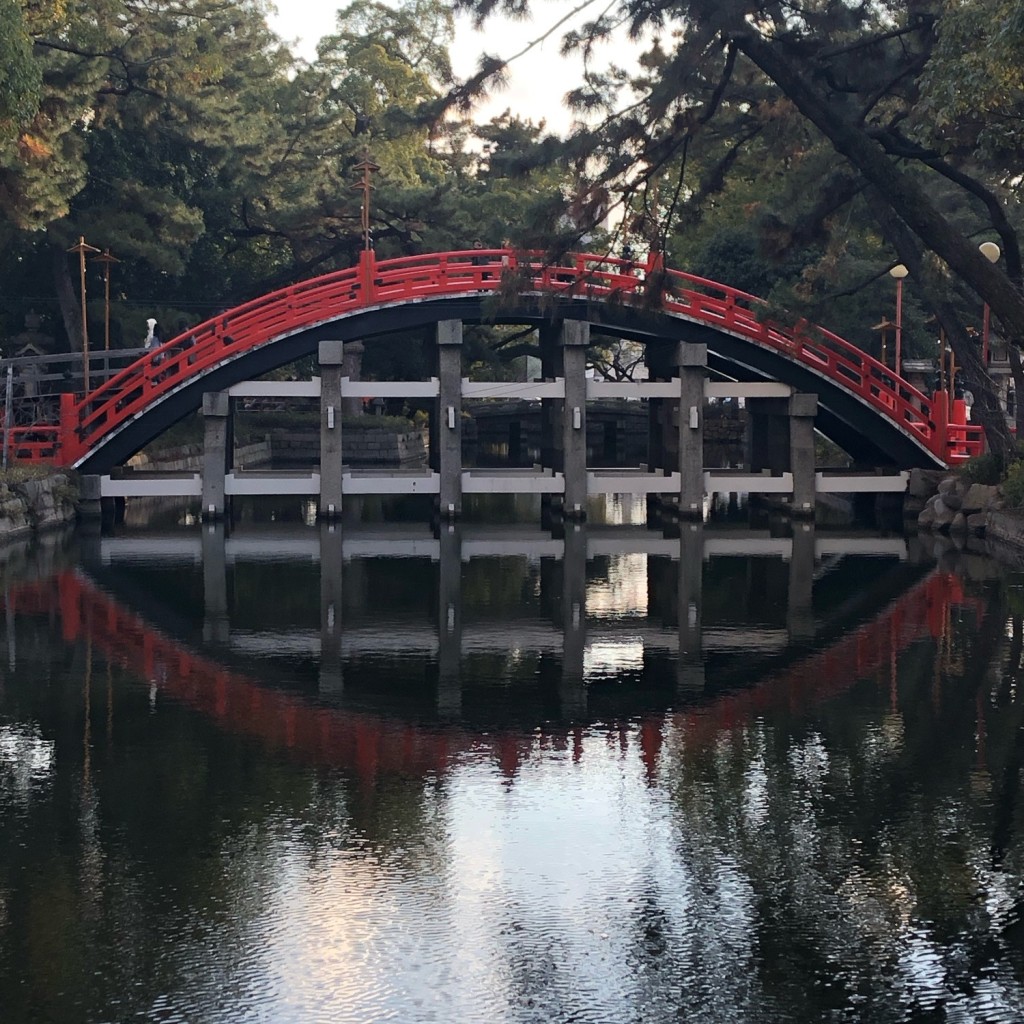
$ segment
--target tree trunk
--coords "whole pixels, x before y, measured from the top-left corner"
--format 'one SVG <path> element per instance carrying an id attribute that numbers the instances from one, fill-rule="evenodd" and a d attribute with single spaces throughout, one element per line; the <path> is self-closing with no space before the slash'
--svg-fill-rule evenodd
<path id="1" fill-rule="evenodd" d="M 1010 345 L 1008 349 L 1008 354 L 1014 386 L 1014 412 L 1017 440 L 1024 440 L 1024 363 L 1021 358 L 1020 352 L 1017 347 Z"/>
<path id="2" fill-rule="evenodd" d="M 1007 275 L 983 256 L 975 244 L 954 227 L 936 208 L 913 177 L 902 170 L 863 129 L 848 121 L 835 103 L 829 103 L 796 68 L 797 55 L 784 51 L 780 44 L 767 41 L 753 29 L 745 29 L 732 36 L 738 48 L 773 81 L 798 109 L 866 179 L 874 185 L 892 212 L 904 223 L 987 303 L 1010 338 L 1024 338 L 1024 298 Z"/>
<path id="3" fill-rule="evenodd" d="M 80 352 L 82 348 L 81 308 L 69 268 L 67 255 L 63 248 L 51 242 L 51 253 L 55 288 L 64 325 L 69 344 L 68 351 Z"/>
<path id="4" fill-rule="evenodd" d="M 921 247 L 907 225 L 886 215 L 888 207 L 883 196 L 873 188 L 867 196 L 869 205 L 886 239 L 898 253 L 927 304 L 935 313 L 940 325 L 952 347 L 963 376 L 975 396 L 972 416 L 984 429 L 989 449 L 997 454 L 1006 464 L 1013 449 L 1013 440 L 1007 428 L 1006 419 L 977 342 L 967 332 L 955 306 L 946 297 L 947 289 L 922 258 Z"/>

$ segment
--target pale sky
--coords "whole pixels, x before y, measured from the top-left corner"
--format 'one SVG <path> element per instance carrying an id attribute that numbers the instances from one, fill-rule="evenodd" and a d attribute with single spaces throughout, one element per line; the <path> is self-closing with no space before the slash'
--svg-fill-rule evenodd
<path id="1" fill-rule="evenodd" d="M 552 131 L 565 132 L 572 118 L 563 103 L 564 94 L 581 81 L 581 66 L 578 60 L 559 57 L 560 40 L 567 28 L 594 16 L 595 11 L 589 10 L 557 29 L 555 35 L 512 64 L 510 87 L 495 94 L 474 117 L 480 122 L 509 108 L 514 113 L 537 122 L 544 119 Z M 459 16 L 456 23 L 456 38 L 451 50 L 455 73 L 463 79 L 474 71 L 480 54 L 485 51 L 506 58 L 518 52 L 547 26 L 556 22 L 579 5 L 579 0 L 549 0 L 535 4 L 535 21 L 524 23 L 493 17 L 483 32 L 474 31 L 467 16 Z M 299 41 L 294 50 L 307 59 L 314 57 L 317 40 L 333 31 L 336 11 L 345 4 L 336 0 L 277 0 L 279 12 L 269 20 L 275 31 L 287 42 Z"/>

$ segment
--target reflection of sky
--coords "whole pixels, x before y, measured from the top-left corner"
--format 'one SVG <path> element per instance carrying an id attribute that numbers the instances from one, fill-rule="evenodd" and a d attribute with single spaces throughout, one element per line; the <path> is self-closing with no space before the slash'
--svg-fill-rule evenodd
<path id="1" fill-rule="evenodd" d="M 0 785 L 10 785 L 22 801 L 28 798 L 33 787 L 50 779 L 54 766 L 54 742 L 42 738 L 34 731 L 16 726 L 0 725 Z"/>
<path id="2" fill-rule="evenodd" d="M 308 849 L 282 837 L 277 889 L 268 896 L 263 934 L 252 937 L 265 974 L 259 997 L 268 1021 L 436 1021 L 663 1020 L 671 1005 L 691 1004 L 695 1011 L 706 1001 L 709 978 L 718 989 L 718 1004 L 738 1011 L 748 1000 L 753 891 L 739 866 L 728 857 L 711 857 L 696 878 L 678 849 L 677 823 L 665 794 L 648 787 L 634 735 L 626 741 L 617 733 L 587 736 L 583 758 L 574 764 L 570 750 L 535 752 L 510 782 L 492 763 L 468 759 L 452 770 L 442 789 L 425 792 L 429 825 L 411 838 L 375 852 L 353 844 L 311 860 Z M 652 940 L 665 947 L 664 960 L 650 953 Z M 689 996 L 683 991 L 686 972 L 695 991 Z"/>

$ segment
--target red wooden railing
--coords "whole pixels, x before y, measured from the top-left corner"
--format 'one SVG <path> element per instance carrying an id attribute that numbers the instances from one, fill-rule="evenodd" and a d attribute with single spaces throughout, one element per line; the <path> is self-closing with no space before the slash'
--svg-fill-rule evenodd
<path id="1" fill-rule="evenodd" d="M 425 254 L 378 261 L 372 251 L 363 252 L 357 266 L 292 285 L 244 303 L 179 335 L 116 374 L 80 401 L 68 393 L 61 396 L 60 423 L 16 427 L 9 433 L 9 456 L 16 460 L 51 462 L 61 466 L 76 466 L 111 433 L 186 381 L 235 356 L 353 312 L 420 299 L 491 292 L 539 293 L 643 304 L 705 324 L 780 353 L 842 386 L 918 441 L 941 462 L 949 464 L 981 453 L 982 429 L 969 424 L 944 392 L 929 397 L 853 344 L 820 327 L 801 321 L 791 328 L 760 319 L 766 305 L 757 297 L 694 275 L 663 268 L 657 254 L 643 264 L 600 255 L 574 254 L 554 266 L 541 254 L 494 249 Z"/>

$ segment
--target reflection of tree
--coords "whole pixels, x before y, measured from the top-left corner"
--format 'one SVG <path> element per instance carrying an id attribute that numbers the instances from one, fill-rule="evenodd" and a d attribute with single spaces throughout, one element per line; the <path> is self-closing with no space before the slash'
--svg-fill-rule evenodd
<path id="1" fill-rule="evenodd" d="M 904 1020 L 909 1013 L 935 1014 L 943 1004 L 959 1006 L 967 1019 L 984 1004 L 1001 1019 L 1019 1019 L 1024 1000 L 1005 926 L 1014 920 L 1016 895 L 1024 885 L 1018 802 L 1024 696 L 1005 682 L 1020 670 L 1021 626 L 1012 620 L 1007 634 L 1004 595 L 997 586 L 984 594 L 989 608 L 976 624 L 970 611 L 952 616 L 937 641 L 917 643 L 898 658 L 898 674 L 861 682 L 844 701 L 759 721 L 747 721 L 701 745 L 679 738 L 666 779 L 677 813 L 677 847 L 683 876 L 699 879 L 696 902 L 670 931 L 669 944 L 696 978 L 707 970 L 696 954 L 707 914 L 739 913 L 748 920 L 755 955 L 722 951 L 733 968 L 724 973 L 718 1004 L 736 1011 L 756 983 L 762 1019 L 822 1019 L 873 992 L 858 1020 Z M 1004 674 L 993 681 L 989 667 L 1003 649 L 1010 656 Z M 977 985 L 980 976 L 997 977 L 991 988 Z M 646 924 L 638 912 L 638 942 Z M 735 875 L 723 875 L 722 865 L 733 865 Z"/>
<path id="2" fill-rule="evenodd" d="M 24 797 L 14 805 L 0 759 L 0 795 L 5 811 L 0 843 L 0 992 L 4 1022 L 109 1019 L 114 1007 L 120 1019 L 178 1015 L 201 1020 L 228 997 L 242 1000 L 238 978 L 253 969 L 253 951 L 263 948 L 290 859 L 304 849 L 310 865 L 324 864 L 349 849 L 416 870 L 439 870 L 441 845 L 435 801 L 421 779 L 383 772 L 359 780 L 341 772 L 305 772 L 248 736 L 221 729 L 132 673 L 94 658 L 90 702 L 86 703 L 84 647 L 61 642 L 60 619 L 17 619 L 18 670 L 2 693 L 4 714 L 39 723 L 39 744 L 53 753 Z"/>

